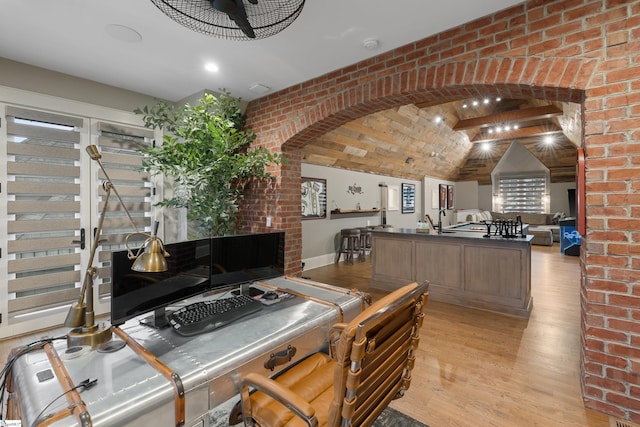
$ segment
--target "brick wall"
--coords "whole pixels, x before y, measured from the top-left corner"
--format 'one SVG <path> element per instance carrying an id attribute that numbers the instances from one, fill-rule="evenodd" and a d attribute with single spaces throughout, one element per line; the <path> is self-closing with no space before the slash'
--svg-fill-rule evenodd
<path id="1" fill-rule="evenodd" d="M 264 230 L 264 218 L 272 211 L 276 228 L 287 230 L 287 273 L 299 275 L 301 262 L 300 183 L 300 147 L 312 139 L 349 121 L 377 111 L 410 103 L 433 101 L 443 102 L 477 96 L 500 96 L 504 98 L 531 98 L 582 103 L 584 115 L 584 146 L 586 157 L 586 204 L 587 230 L 582 249 L 582 377 L 585 406 L 640 423 L 640 382 L 635 366 L 640 357 L 640 285 L 640 209 L 640 1 L 567 0 L 563 1 L 531 1 L 449 30 L 251 102 L 248 108 L 249 122 L 258 135 L 257 144 L 286 153 L 289 161 L 276 169 L 277 179 L 266 188 L 254 188 L 246 200 L 242 215 L 245 227 L 254 231 Z"/>

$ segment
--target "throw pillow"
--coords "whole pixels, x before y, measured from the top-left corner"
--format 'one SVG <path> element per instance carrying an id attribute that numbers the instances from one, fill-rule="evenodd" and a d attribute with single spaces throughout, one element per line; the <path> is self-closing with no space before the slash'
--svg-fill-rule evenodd
<path id="1" fill-rule="evenodd" d="M 558 225 L 560 219 L 565 218 L 565 216 L 566 216 L 564 212 L 556 212 L 553 217 L 552 222 L 554 225 Z"/>

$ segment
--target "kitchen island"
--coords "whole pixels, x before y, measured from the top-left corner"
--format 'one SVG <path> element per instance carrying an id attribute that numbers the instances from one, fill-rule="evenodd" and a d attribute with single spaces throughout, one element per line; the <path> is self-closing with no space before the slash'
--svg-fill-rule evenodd
<path id="1" fill-rule="evenodd" d="M 531 235 L 514 238 L 505 238 L 497 236 L 483 237 L 484 233 L 468 231 L 443 230 L 443 234 L 418 232 L 414 229 L 389 228 L 372 230 L 372 270 L 373 287 L 391 291 L 409 282 L 429 280 L 430 284 L 430 299 L 438 301 L 520 317 L 528 318 L 531 310 Z"/>

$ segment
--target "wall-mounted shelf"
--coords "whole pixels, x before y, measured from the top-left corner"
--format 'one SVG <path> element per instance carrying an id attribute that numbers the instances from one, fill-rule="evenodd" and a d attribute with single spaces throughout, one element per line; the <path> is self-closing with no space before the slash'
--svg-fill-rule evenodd
<path id="1" fill-rule="evenodd" d="M 332 219 L 335 216 L 360 216 L 377 214 L 381 211 L 378 209 L 362 209 L 360 210 L 334 210 L 330 211 Z"/>

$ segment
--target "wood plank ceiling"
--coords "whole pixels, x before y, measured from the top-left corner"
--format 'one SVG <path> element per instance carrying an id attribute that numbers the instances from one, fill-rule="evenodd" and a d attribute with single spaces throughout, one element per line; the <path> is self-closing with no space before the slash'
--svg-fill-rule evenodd
<path id="1" fill-rule="evenodd" d="M 375 113 L 350 122 L 308 143 L 302 148 L 303 162 L 313 164 L 415 180 L 420 180 L 425 176 L 451 181 L 477 181 L 481 185 L 491 184 L 491 172 L 512 142 L 520 143 L 549 169 L 552 183 L 575 181 L 576 149 L 582 139 L 581 109 L 579 104 L 565 103 L 553 103 L 535 100 L 496 100 L 470 99 L 435 105 L 407 105 Z M 545 137 L 553 137 L 553 143 L 545 143 Z"/>

